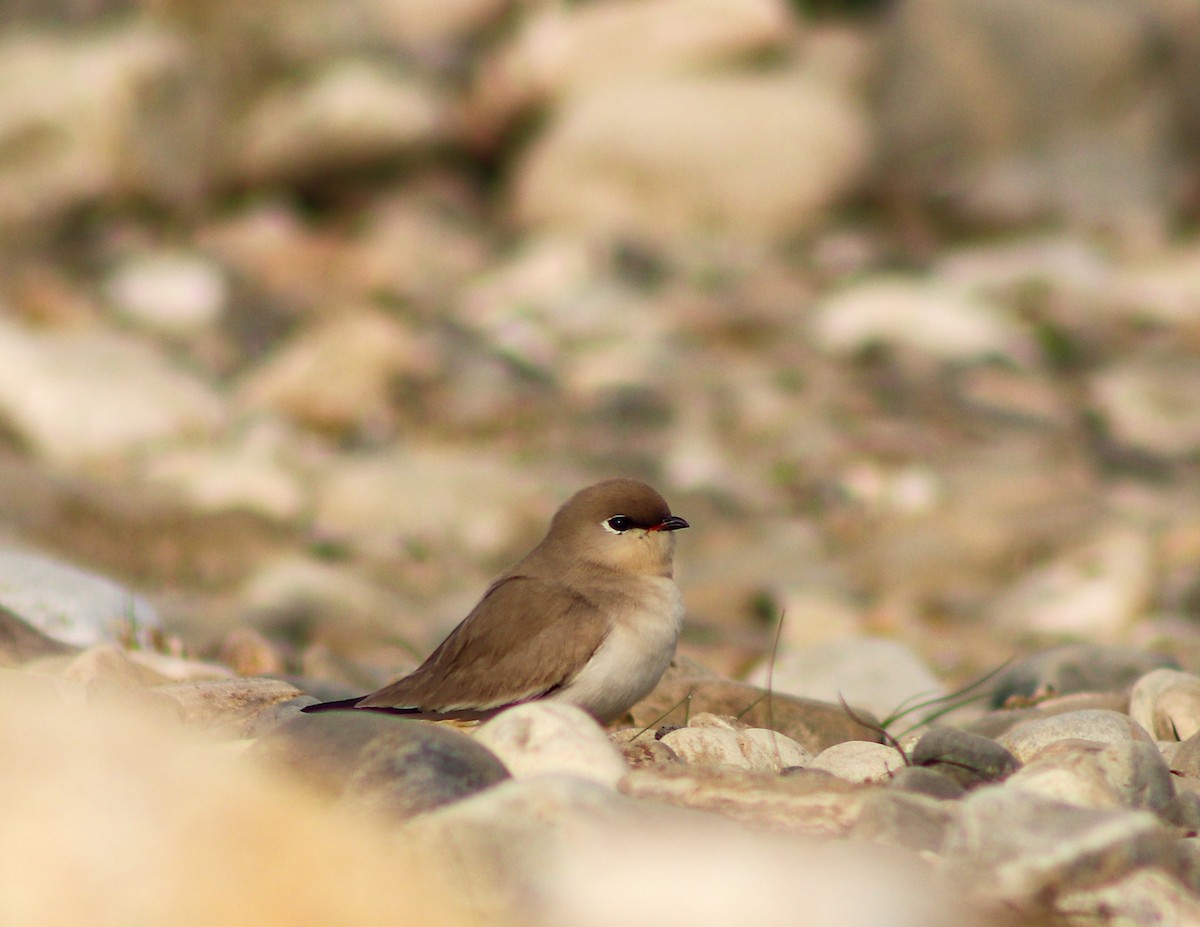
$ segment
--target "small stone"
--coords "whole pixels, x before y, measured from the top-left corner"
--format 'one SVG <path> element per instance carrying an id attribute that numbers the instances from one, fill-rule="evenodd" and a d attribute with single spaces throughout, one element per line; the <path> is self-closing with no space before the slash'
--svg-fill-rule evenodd
<path id="1" fill-rule="evenodd" d="M 1175 787 L 1169 770 L 1154 744 L 1143 741 L 1128 741 L 1106 745 L 1097 742 L 1067 739 L 1054 742 L 1044 747 L 1008 779 L 1008 787 L 1081 807 L 1096 808 L 1129 808 L 1145 810 L 1164 815 L 1175 799 Z"/>
<path id="2" fill-rule="evenodd" d="M 197 254 L 164 251 L 133 256 L 117 267 L 104 284 L 105 295 L 118 316 L 137 325 L 162 334 L 178 336 L 192 335 L 214 325 L 225 309 L 228 301 L 228 283 L 222 270 L 208 259 Z"/>
<path id="3" fill-rule="evenodd" d="M 1123 927 L 1138 927 L 1142 925 L 1178 925 L 1200 923 L 1200 901 L 1193 887 L 1187 885 L 1176 875 L 1158 868 L 1143 867 L 1095 888 L 1062 894 L 1056 900 L 1055 911 L 1070 923 L 1119 925 Z"/>
<path id="4" fill-rule="evenodd" d="M 552 773 L 574 775 L 612 788 L 628 770 L 621 755 L 595 720 L 580 708 L 570 704 L 543 700 L 513 706 L 478 727 L 474 739 L 494 753 L 516 778 Z"/>
<path id="5" fill-rule="evenodd" d="M 1087 643 L 1071 643 L 1048 649 L 1024 658 L 1006 669 L 996 682 L 991 697 L 991 707 L 1001 707 L 1012 697 L 1032 698 L 1053 694 L 1063 695 L 1078 692 L 1124 692 L 1141 677 L 1159 667 L 1179 668 L 1170 657 L 1127 647 L 1109 646 Z"/>
<path id="6" fill-rule="evenodd" d="M 248 627 L 238 627 L 231 630 L 222 641 L 218 650 L 217 658 L 222 664 L 229 666 L 238 676 L 255 676 L 278 675 L 286 672 L 286 662 L 280 650 L 264 635 L 258 630 Z"/>
<path id="7" fill-rule="evenodd" d="M 1143 728 L 1126 715 L 1113 711 L 1085 709 L 1032 720 L 1018 725 L 999 738 L 1000 744 L 1009 750 L 1022 762 L 1026 762 L 1045 746 L 1058 740 L 1073 739 L 1092 740 L 1107 744 L 1119 744 L 1136 739 L 1153 743 L 1152 739 Z"/>
<path id="8" fill-rule="evenodd" d="M 180 704 L 184 724 L 206 727 L 236 737 L 251 736 L 260 715 L 278 704 L 290 701 L 304 695 L 297 688 L 285 682 L 262 678 L 240 678 L 227 680 L 172 683 L 156 687 L 154 691 L 170 697 Z"/>
<path id="9" fill-rule="evenodd" d="M 962 723 L 961 727 L 969 732 L 996 740 L 1015 727 L 1026 722 L 1082 710 L 1104 710 L 1127 714 L 1129 700 L 1127 694 L 1103 692 L 1078 692 L 1072 694 L 1035 701 L 1034 707 L 1008 707 L 988 712 L 978 717 Z M 1026 701 L 1017 696 L 1012 701 L 1019 705 Z"/>
<path id="10" fill-rule="evenodd" d="M 812 756 L 793 740 L 775 731 L 738 727 L 727 723 L 722 725 L 712 723 L 713 715 L 703 713 L 692 719 L 690 726 L 671 731 L 662 737 L 662 742 L 687 763 L 724 765 L 736 768 L 780 771 L 787 767 L 807 765 Z"/>
<path id="11" fill-rule="evenodd" d="M 1171 858 L 1173 837 L 1152 814 L 1141 811 L 1087 809 L 1023 793 L 1005 785 L 984 787 L 970 794 L 961 804 L 961 813 L 951 828 L 942 854 L 951 864 L 956 877 L 976 880 L 981 895 L 1016 905 L 1033 905 L 1074 889 L 1084 889 L 1106 884 L 1144 865 L 1147 860 Z"/>
<path id="12" fill-rule="evenodd" d="M 632 728 L 613 733 L 612 740 L 621 752 L 627 766 L 632 769 L 637 769 L 658 764 L 669 763 L 678 764 L 684 762 L 671 748 L 648 732 L 635 737 L 622 737 L 628 730 L 628 734 L 637 734 L 639 729 Z"/>
<path id="13" fill-rule="evenodd" d="M 149 646 L 163 627 L 158 614 L 146 599 L 105 577 L 36 553 L 10 548 L 0 548 L 0 605 L 44 634 L 68 644 L 84 647 L 107 642 L 134 641 Z"/>
<path id="14" fill-rule="evenodd" d="M 157 685 L 170 681 L 168 677 L 138 664 L 131 660 L 123 649 L 110 644 L 104 644 L 91 647 L 79 654 L 63 669 L 63 678 L 72 679 L 90 687 L 100 685 L 109 688 L 134 689 Z"/>
<path id="15" fill-rule="evenodd" d="M 808 768 L 825 770 L 844 780 L 859 783 L 881 783 L 889 781 L 895 772 L 906 766 L 904 756 L 892 746 L 872 742 L 850 741 L 831 746 L 822 751 L 808 764 Z"/>
<path id="16" fill-rule="evenodd" d="M 940 772 L 920 766 L 909 766 L 895 772 L 891 782 L 891 788 L 915 793 L 942 800 L 960 799 L 966 792 L 963 786 L 956 780 Z"/>
<path id="17" fill-rule="evenodd" d="M 1020 767 L 1020 763 L 1009 751 L 993 740 L 953 728 L 937 727 L 924 734 L 912 750 L 911 761 L 916 766 L 933 769 L 968 789 L 985 783 L 1002 781 Z"/>
<path id="18" fill-rule="evenodd" d="M 1191 674 L 1165 668 L 1154 670 L 1141 677 L 1134 686 L 1130 698 L 1130 716 L 1158 740 L 1186 741 L 1200 730 L 1200 677 Z"/>
<path id="19" fill-rule="evenodd" d="M 1181 743 L 1170 759 L 1171 769 L 1184 776 L 1200 779 L 1200 733 L 1196 733 Z"/>
<path id="20" fill-rule="evenodd" d="M 1094 375 L 1091 384 L 1093 403 L 1114 441 L 1122 446 L 1167 459 L 1188 459 L 1200 449 L 1200 411 L 1188 398 L 1200 390 L 1200 365 L 1191 355 L 1178 354 L 1163 356 L 1152 355 L 1127 358 Z"/>

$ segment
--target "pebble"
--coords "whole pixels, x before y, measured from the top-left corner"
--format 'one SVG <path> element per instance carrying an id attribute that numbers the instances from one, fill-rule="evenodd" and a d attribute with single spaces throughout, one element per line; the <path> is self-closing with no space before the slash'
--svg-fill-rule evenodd
<path id="1" fill-rule="evenodd" d="M 806 766 L 813 756 L 797 743 L 779 732 L 760 728 L 750 728 L 709 713 L 701 713 L 691 719 L 688 726 L 670 731 L 661 737 L 661 742 L 687 763 L 724 765 L 736 768 L 778 771 L 791 767 Z"/>
<path id="2" fill-rule="evenodd" d="M 958 805 L 937 798 L 911 791 L 890 788 L 871 792 L 864 799 L 860 813 L 851 832 L 851 837 L 909 850 L 915 853 L 938 853 L 945 841 L 951 825 L 958 813 Z"/>
<path id="3" fill-rule="evenodd" d="M 1177 401 L 1177 397 L 1191 395 L 1200 389 L 1200 364 L 1190 355 L 1182 353 L 1163 356 L 1158 353 L 1125 358 L 1093 375 L 1090 386 L 1093 404 L 1113 440 L 1121 445 L 1165 459 L 1186 459 L 1200 450 L 1200 412 L 1192 404 Z"/>
<path id="4" fill-rule="evenodd" d="M 948 727 L 936 727 L 924 734 L 912 750 L 910 759 L 913 765 L 934 770 L 968 789 L 985 783 L 1002 781 L 1020 767 L 1020 762 L 1005 748 L 991 739 Z"/>
<path id="5" fill-rule="evenodd" d="M 1186 741 L 1200 730 L 1200 677 L 1179 671 L 1165 668 L 1154 670 L 1141 677 L 1134 686 L 1130 698 L 1129 715 L 1159 741 Z"/>
<path id="6" fill-rule="evenodd" d="M 182 252 L 160 251 L 131 256 L 115 268 L 103 285 L 103 290 L 115 313 L 122 319 L 156 333 L 175 336 L 193 335 L 212 327 L 220 318 L 228 303 L 228 283 L 222 269 L 210 260 L 198 254 Z"/>
<path id="7" fill-rule="evenodd" d="M 1056 741 L 1070 739 L 1091 740 L 1107 744 L 1119 744 L 1135 739 L 1152 742 L 1150 735 L 1139 725 L 1126 715 L 1116 711 L 1085 709 L 1032 720 L 1017 725 L 999 738 L 1000 744 L 1008 749 L 1021 763 L 1030 760 L 1044 747 Z"/>
<path id="8" fill-rule="evenodd" d="M 1101 923 L 1133 927 L 1144 925 L 1178 925 L 1200 923 L 1200 901 L 1194 888 L 1176 875 L 1155 867 L 1144 867 L 1128 873 L 1102 886 L 1085 890 L 1065 892 L 1056 899 L 1056 910 L 1073 923 Z"/>
<path id="9" fill-rule="evenodd" d="M 49 637 L 70 645 L 86 647 L 102 643 L 128 640 L 149 646 L 162 629 L 162 622 L 154 607 L 143 597 L 103 576 L 37 553 L 13 548 L 0 548 L 0 606 Z"/>
<path id="10" fill-rule="evenodd" d="M 938 771 L 920 766 L 907 766 L 895 773 L 891 782 L 891 788 L 911 792 L 942 800 L 949 800 L 961 798 L 967 790 L 956 780 Z"/>
<path id="11" fill-rule="evenodd" d="M 569 704 L 542 700 L 515 706 L 502 712 L 478 727 L 474 740 L 493 752 L 516 778 L 548 774 L 574 775 L 610 787 L 615 787 L 627 768 L 620 752 L 593 718 L 580 708 Z"/>
<path id="12" fill-rule="evenodd" d="M 820 752 L 808 765 L 809 768 L 827 771 L 844 780 L 859 783 L 881 783 L 889 781 L 895 772 L 906 767 L 905 757 L 893 747 L 875 742 L 849 741 L 831 746 Z"/>

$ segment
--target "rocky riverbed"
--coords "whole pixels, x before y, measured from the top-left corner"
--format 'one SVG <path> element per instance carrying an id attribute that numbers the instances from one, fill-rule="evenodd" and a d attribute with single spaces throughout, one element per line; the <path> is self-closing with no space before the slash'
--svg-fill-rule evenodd
<path id="1" fill-rule="evenodd" d="M 0 792 L 9 797 L 0 834 L 0 920 L 6 923 L 610 923 L 1157 924 L 1200 920 L 1194 848 L 1200 646 L 1200 79 L 1200 18 L 1189 3 L 978 0 L 788 3 L 777 0 L 338 0 L 253 4 L 180 0 L 0 1 Z M 688 611 L 678 660 L 657 690 L 610 731 L 573 712 L 532 705 L 473 730 L 297 715 L 302 704 L 371 691 L 417 665 L 578 487 L 617 474 L 649 480 L 694 527 L 680 536 L 677 574 Z"/>

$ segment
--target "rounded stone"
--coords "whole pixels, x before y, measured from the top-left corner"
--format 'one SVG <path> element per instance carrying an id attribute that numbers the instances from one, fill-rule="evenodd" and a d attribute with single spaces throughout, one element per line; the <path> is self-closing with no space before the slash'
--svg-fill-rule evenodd
<path id="1" fill-rule="evenodd" d="M 475 734 L 475 741 L 493 751 L 517 779 L 549 773 L 569 774 L 614 787 L 627 770 L 623 757 L 597 722 L 583 710 L 571 704 L 543 700 L 518 705 L 502 712 L 479 727 Z"/>
<path id="2" fill-rule="evenodd" d="M 807 768 L 827 771 L 844 780 L 862 783 L 876 783 L 889 781 L 895 773 L 906 766 L 904 755 L 892 747 L 882 744 L 860 741 L 849 741 L 827 748 L 815 757 Z"/>
<path id="3" fill-rule="evenodd" d="M 968 788 L 991 782 L 1001 781 L 1019 768 L 1020 763 L 1010 752 L 994 740 L 948 727 L 938 727 L 927 732 L 912 749 L 911 760 L 914 765 L 932 769 Z"/>
<path id="4" fill-rule="evenodd" d="M 891 788 L 929 796 L 938 799 L 947 800 L 961 798 L 966 792 L 965 788 L 956 780 L 939 771 L 919 766 L 909 766 L 896 772 L 891 782 Z"/>
<path id="5" fill-rule="evenodd" d="M 1127 715 L 1111 710 L 1085 709 L 1032 720 L 1016 726 L 998 739 L 1000 744 L 1010 750 L 1017 759 L 1023 762 L 1033 757 L 1039 750 L 1056 741 L 1070 739 L 1092 740 L 1107 744 L 1118 744 L 1134 739 L 1153 742 L 1148 733 Z"/>
<path id="6" fill-rule="evenodd" d="M 998 708 L 1014 697 L 1028 698 L 1049 693 L 1063 695 L 1078 692 L 1124 692 L 1141 677 L 1159 667 L 1172 667 L 1177 664 L 1170 657 L 1131 648 L 1084 643 L 1071 643 L 1048 649 L 1032 655 L 1012 665 L 997 680 L 991 696 L 992 707 Z"/>
<path id="7" fill-rule="evenodd" d="M 1130 716 L 1158 740 L 1186 741 L 1200 730 L 1200 677 L 1187 673 L 1161 667 L 1145 674 L 1134 685 L 1130 698 Z"/>

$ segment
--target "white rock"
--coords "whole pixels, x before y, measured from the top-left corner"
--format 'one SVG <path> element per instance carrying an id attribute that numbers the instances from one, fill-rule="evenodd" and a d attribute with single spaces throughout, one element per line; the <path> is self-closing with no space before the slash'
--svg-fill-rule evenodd
<path id="1" fill-rule="evenodd" d="M 966 363 L 1004 357 L 1025 364 L 1037 355 L 1026 333 L 994 303 L 963 290 L 936 281 L 891 277 L 884 277 L 857 283 L 828 297 L 817 306 L 812 318 L 812 332 L 819 347 L 834 355 L 854 354 L 876 345 L 914 350 L 944 361 Z"/>
<path id="2" fill-rule="evenodd" d="M 0 419 L 51 463 L 68 466 L 122 457 L 147 445 L 190 434 L 209 434 L 222 423 L 223 403 L 209 385 L 173 366 L 149 345 L 132 337 L 94 330 L 43 332 L 0 320 Z"/>
<path id="3" fill-rule="evenodd" d="M 945 694 L 945 688 L 916 654 L 903 643 L 883 638 L 852 637 L 801 648 L 782 648 L 773 661 L 768 656 L 747 678 L 747 682 L 766 688 L 769 676 L 772 689 L 785 694 L 836 702 L 840 696 L 852 705 L 860 706 L 883 718 L 911 699 L 919 697 L 935 698 Z M 789 620 L 801 625 L 809 620 L 802 612 L 789 615 Z"/>
<path id="4" fill-rule="evenodd" d="M 101 643 L 135 640 L 147 645 L 162 629 L 162 622 L 154 607 L 143 597 L 107 578 L 42 555 L 10 548 L 0 548 L 0 605 L 52 638 L 86 648 Z"/>
<path id="5" fill-rule="evenodd" d="M 1090 740 L 1106 744 L 1121 744 L 1134 739 L 1153 743 L 1152 738 L 1143 728 L 1124 713 L 1104 709 L 1084 709 L 1054 715 L 1020 723 L 996 739 L 1023 763 L 1032 759 L 1042 749 L 1053 742 L 1070 739 Z"/>
<path id="6" fill-rule="evenodd" d="M 104 292 L 113 309 L 121 318 L 148 329 L 168 335 L 188 335 L 204 330 L 218 321 L 228 303 L 228 284 L 224 273 L 214 262 L 197 254 L 163 251 L 132 257 L 116 268 L 104 283 Z"/>
<path id="7" fill-rule="evenodd" d="M 893 747 L 884 744 L 861 741 L 848 741 L 826 748 L 809 763 L 807 768 L 824 770 L 843 779 L 854 782 L 881 783 L 889 781 L 894 773 L 906 765 L 903 755 Z"/>
<path id="8" fill-rule="evenodd" d="M 653 241 L 698 235 L 733 235 L 750 242 L 773 242 L 814 224 L 825 209 L 854 186 L 867 157 L 866 117 L 851 94 L 809 77 L 728 74 L 613 83 L 570 98 L 526 155 L 514 181 L 513 207 L 517 221 L 528 228 L 571 230 L 594 236 L 628 235 Z"/>
<path id="9" fill-rule="evenodd" d="M 710 714 L 701 714 L 691 719 L 689 726 L 668 732 L 660 739 L 682 759 L 689 763 L 722 765 L 736 768 L 778 771 L 790 767 L 808 765 L 812 755 L 794 740 L 778 732 L 762 728 L 746 728 Z"/>
<path id="10" fill-rule="evenodd" d="M 506 710 L 479 727 L 475 734 L 476 739 L 498 756 L 515 778 L 552 773 L 578 776 L 613 788 L 627 770 L 622 756 L 593 718 L 581 709 L 569 704 L 543 700 L 516 706 Z"/>
<path id="11" fill-rule="evenodd" d="M 1164 668 L 1155 670 L 1141 677 L 1133 687 L 1130 700 L 1130 716 L 1157 739 L 1167 741 L 1186 741 L 1200 730 L 1200 678 L 1192 674 Z"/>

